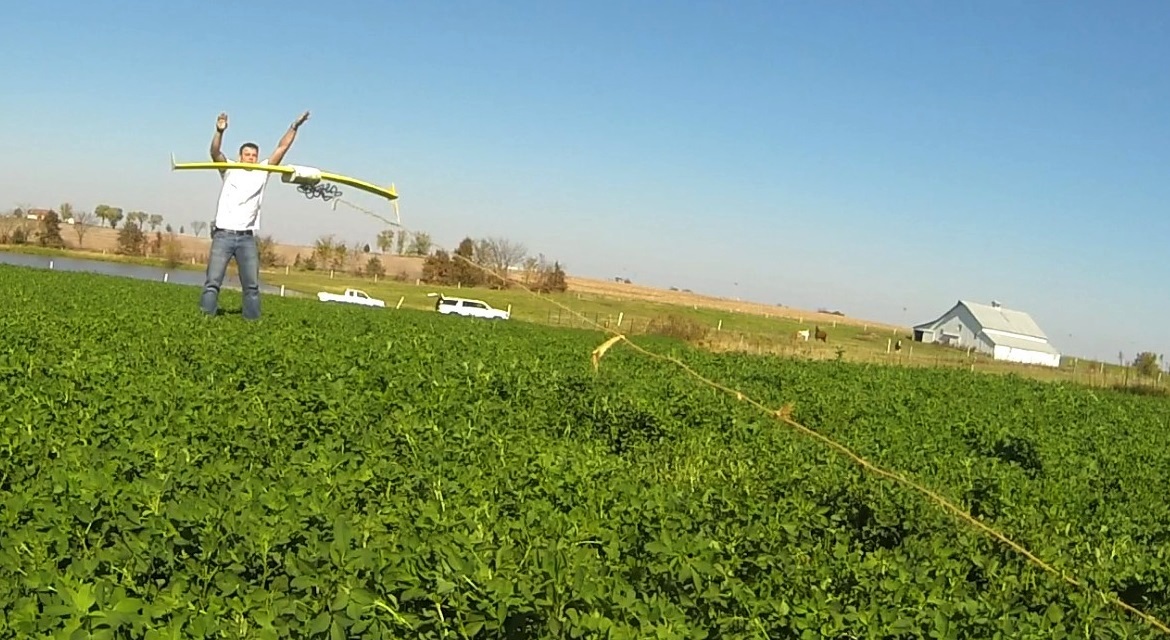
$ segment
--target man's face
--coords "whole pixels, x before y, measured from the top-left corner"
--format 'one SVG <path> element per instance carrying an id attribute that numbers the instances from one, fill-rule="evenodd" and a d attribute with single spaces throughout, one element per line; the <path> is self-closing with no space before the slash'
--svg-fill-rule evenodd
<path id="1" fill-rule="evenodd" d="M 258 150 L 252 147 L 246 147 L 240 150 L 240 161 L 244 163 L 256 163 L 258 159 Z"/>

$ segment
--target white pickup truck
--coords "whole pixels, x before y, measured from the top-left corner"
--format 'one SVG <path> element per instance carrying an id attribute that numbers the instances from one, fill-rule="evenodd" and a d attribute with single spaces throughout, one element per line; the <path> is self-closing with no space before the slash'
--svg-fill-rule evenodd
<path id="1" fill-rule="evenodd" d="M 385 301 L 373 298 L 363 291 L 351 288 L 345 290 L 343 294 L 336 294 L 325 292 L 320 292 L 316 295 L 321 302 L 340 302 L 375 307 L 385 307 Z"/>
<path id="2" fill-rule="evenodd" d="M 496 319 L 505 320 L 510 318 L 510 312 L 506 310 L 495 309 L 485 302 L 473 299 L 448 297 L 432 292 L 428 297 L 437 297 L 435 309 L 442 314 L 451 314 L 489 319 Z"/>

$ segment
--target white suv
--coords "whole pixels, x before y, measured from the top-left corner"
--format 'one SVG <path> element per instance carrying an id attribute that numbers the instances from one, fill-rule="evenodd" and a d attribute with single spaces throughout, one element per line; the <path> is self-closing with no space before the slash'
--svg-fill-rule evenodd
<path id="1" fill-rule="evenodd" d="M 437 297 L 435 310 L 442 314 L 452 314 L 490 319 L 510 319 L 510 311 L 495 309 L 485 302 L 474 299 L 447 297 L 437 293 L 429 293 L 428 297 Z"/>

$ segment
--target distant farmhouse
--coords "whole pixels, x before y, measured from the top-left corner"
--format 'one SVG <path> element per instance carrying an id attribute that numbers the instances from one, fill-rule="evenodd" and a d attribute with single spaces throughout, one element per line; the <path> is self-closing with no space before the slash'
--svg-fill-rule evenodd
<path id="1" fill-rule="evenodd" d="M 1048 341 L 1047 336 L 1027 313 L 1003 308 L 997 301 L 989 305 L 960 300 L 956 305 L 937 319 L 914 327 L 914 341 L 929 343 L 937 343 L 960 348 L 972 348 L 980 352 L 991 354 L 994 359 L 1022 363 L 1059 367 L 1061 355 Z"/>
<path id="2" fill-rule="evenodd" d="M 48 215 L 50 213 L 56 213 L 49 209 L 30 209 L 25 212 L 25 218 L 29 220 L 40 221 L 44 220 Z M 72 216 L 67 219 L 61 220 L 58 221 L 67 224 L 73 224 L 76 222 Z"/>

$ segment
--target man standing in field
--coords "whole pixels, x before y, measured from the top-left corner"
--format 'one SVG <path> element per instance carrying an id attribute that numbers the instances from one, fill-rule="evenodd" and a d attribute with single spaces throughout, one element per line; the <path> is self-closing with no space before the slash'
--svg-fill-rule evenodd
<path id="1" fill-rule="evenodd" d="M 200 304 L 201 311 L 213 316 L 218 313 L 218 298 L 229 262 L 235 258 L 243 293 L 242 316 L 251 321 L 260 317 L 259 273 L 260 261 L 257 236 L 259 230 L 260 210 L 266 185 L 272 174 L 264 170 L 230 168 L 219 170 L 223 182 L 211 231 L 211 246 Z M 259 164 L 274 165 L 280 164 L 295 138 L 298 128 L 310 117 L 307 110 L 295 120 L 284 134 L 271 155 Z M 218 162 L 231 162 L 221 151 L 222 136 L 228 125 L 228 115 L 222 112 L 218 117 L 210 149 L 211 158 Z M 258 163 L 259 148 L 255 143 L 247 142 L 240 147 L 238 163 Z"/>

